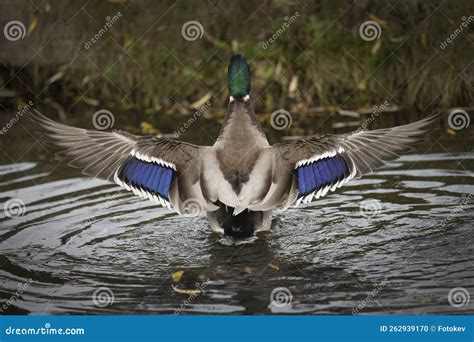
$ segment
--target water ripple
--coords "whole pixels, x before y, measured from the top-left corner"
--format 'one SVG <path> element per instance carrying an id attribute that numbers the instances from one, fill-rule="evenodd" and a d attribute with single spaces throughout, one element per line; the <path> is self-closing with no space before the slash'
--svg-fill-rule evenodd
<path id="1" fill-rule="evenodd" d="M 473 228 L 474 154 L 438 154 L 406 156 L 365 178 L 353 181 L 336 193 L 314 203 L 276 213 L 272 232 L 242 244 L 228 243 L 210 232 L 205 217 L 194 219 L 179 216 L 150 202 L 136 198 L 106 182 L 71 175 L 66 167 L 49 174 L 40 163 L 22 163 L 0 166 L 0 204 L 17 197 L 26 204 L 24 216 L 10 218 L 0 213 L 0 276 L 2 283 L 1 299 L 9 303 L 7 313 L 58 314 L 122 314 L 126 313 L 237 314 L 248 313 L 313 314 L 401 314 L 472 313 L 472 303 L 462 308 L 452 308 L 447 301 L 447 294 L 452 287 L 464 287 L 474 295 L 474 272 L 471 266 L 474 259 Z M 292 295 L 291 302 L 283 306 L 272 304 L 270 296 L 275 288 L 286 288 Z M 110 303 L 102 307 L 94 301 L 94 290 L 108 288 Z M 377 201 L 380 210 L 373 215 L 366 215 L 360 207 L 365 200 Z M 180 270 L 185 272 L 177 284 L 170 275 Z M 200 284 L 203 290 L 194 296 L 185 293 Z M 375 289 L 378 294 L 367 300 Z M 457 166 L 453 161 L 463 161 Z"/>

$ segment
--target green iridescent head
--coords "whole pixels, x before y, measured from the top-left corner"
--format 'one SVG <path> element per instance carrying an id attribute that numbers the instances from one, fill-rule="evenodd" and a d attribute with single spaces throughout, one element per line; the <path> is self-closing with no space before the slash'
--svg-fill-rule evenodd
<path id="1" fill-rule="evenodd" d="M 231 57 L 228 69 L 228 85 L 230 96 L 236 99 L 241 99 L 248 95 L 249 95 L 251 86 L 250 76 L 250 72 L 249 67 L 243 55 L 239 54 L 235 54 Z"/>

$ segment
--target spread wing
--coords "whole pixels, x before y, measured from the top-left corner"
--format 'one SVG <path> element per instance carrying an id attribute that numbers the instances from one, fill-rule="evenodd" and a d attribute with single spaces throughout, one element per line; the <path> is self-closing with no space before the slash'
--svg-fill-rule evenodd
<path id="1" fill-rule="evenodd" d="M 352 179 L 360 177 L 382 166 L 387 162 L 397 158 L 403 153 L 410 151 L 415 143 L 420 142 L 424 137 L 430 126 L 436 119 L 438 115 L 432 115 L 422 120 L 405 125 L 384 129 L 370 131 L 362 130 L 340 135 L 329 135 L 318 138 L 307 139 L 273 145 L 268 152 L 273 154 L 272 186 L 266 196 L 256 210 L 263 210 L 275 206 L 282 206 L 287 207 L 295 203 L 299 204 L 302 200 L 305 204 L 314 199 L 326 195 L 329 190 L 333 191 Z"/>
<path id="2" fill-rule="evenodd" d="M 202 147 L 169 139 L 163 139 L 152 136 L 139 136 L 120 131 L 109 132 L 83 129 L 61 124 L 49 119 L 37 111 L 31 117 L 39 129 L 39 134 L 47 137 L 49 143 L 59 150 L 58 155 L 69 160 L 69 165 L 81 169 L 83 173 L 90 176 L 112 181 L 134 194 L 157 202 L 180 213 L 188 211 L 187 205 L 191 206 L 191 210 L 210 211 L 217 208 L 203 196 L 200 185 L 200 155 Z"/>

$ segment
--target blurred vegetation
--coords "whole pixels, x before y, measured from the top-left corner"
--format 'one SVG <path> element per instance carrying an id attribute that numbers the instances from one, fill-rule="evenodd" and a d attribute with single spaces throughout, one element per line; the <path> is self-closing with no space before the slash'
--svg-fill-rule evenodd
<path id="1" fill-rule="evenodd" d="M 473 1 L 343 1 L 337 0 L 303 1 L 278 0 L 270 1 L 111 1 L 46 1 L 37 2 L 21 1 L 1 1 L 2 25 L 13 19 L 24 21 L 27 31 L 25 39 L 14 42 L 1 39 L 0 100 L 4 110 L 9 111 L 32 98 L 36 106 L 51 106 L 59 115 L 69 119 L 80 114 L 89 117 L 101 107 L 125 114 L 116 119 L 123 124 L 153 131 L 153 126 L 168 132 L 210 98 L 215 113 L 205 114 L 222 118 L 227 99 L 226 76 L 228 58 L 235 51 L 244 53 L 250 62 L 253 79 L 252 91 L 257 113 L 269 113 L 280 108 L 305 115 L 353 110 L 364 112 L 387 101 L 399 109 L 411 109 L 426 112 L 441 108 L 469 107 L 473 102 L 472 42 L 474 38 L 471 25 L 443 50 L 440 46 L 460 25 L 463 19 L 473 13 Z M 204 29 L 203 37 L 195 41 L 184 40 L 181 31 L 183 24 L 191 19 L 200 22 Z M 382 30 L 379 40 L 367 41 L 359 36 L 359 25 L 368 20 L 376 21 Z M 85 46 L 117 11 L 122 16 L 88 50 Z M 265 44 L 295 12 L 299 16 L 266 48 Z M 183 119 L 177 119 L 177 114 L 182 114 Z"/>

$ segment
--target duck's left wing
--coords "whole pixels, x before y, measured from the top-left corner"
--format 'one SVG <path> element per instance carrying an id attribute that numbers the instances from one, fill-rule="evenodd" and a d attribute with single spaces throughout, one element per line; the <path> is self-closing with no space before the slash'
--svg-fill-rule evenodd
<path id="1" fill-rule="evenodd" d="M 31 118 L 40 129 L 39 133 L 49 138 L 47 142 L 59 150 L 58 155 L 69 160 L 69 165 L 81 169 L 84 174 L 114 182 L 137 195 L 157 202 L 180 213 L 191 210 L 195 211 L 215 210 L 214 205 L 205 199 L 200 188 L 200 146 L 190 144 L 170 139 L 164 139 L 151 136 L 139 136 L 120 131 L 109 132 L 83 129 L 61 124 L 49 119 L 37 111 Z"/>
<path id="2" fill-rule="evenodd" d="M 285 207 L 302 202 L 307 203 L 314 199 L 326 195 L 329 190 L 333 191 L 352 179 L 360 177 L 382 166 L 388 161 L 398 158 L 400 154 L 412 150 L 413 144 L 422 140 L 429 129 L 429 125 L 436 119 L 438 115 L 432 115 L 422 120 L 409 124 L 386 129 L 381 129 L 372 131 L 362 130 L 340 135 L 328 135 L 320 138 L 304 139 L 292 142 L 276 144 L 271 147 L 268 153 L 273 153 L 272 187 L 257 209 L 265 210 L 273 206 L 281 206 Z"/>

